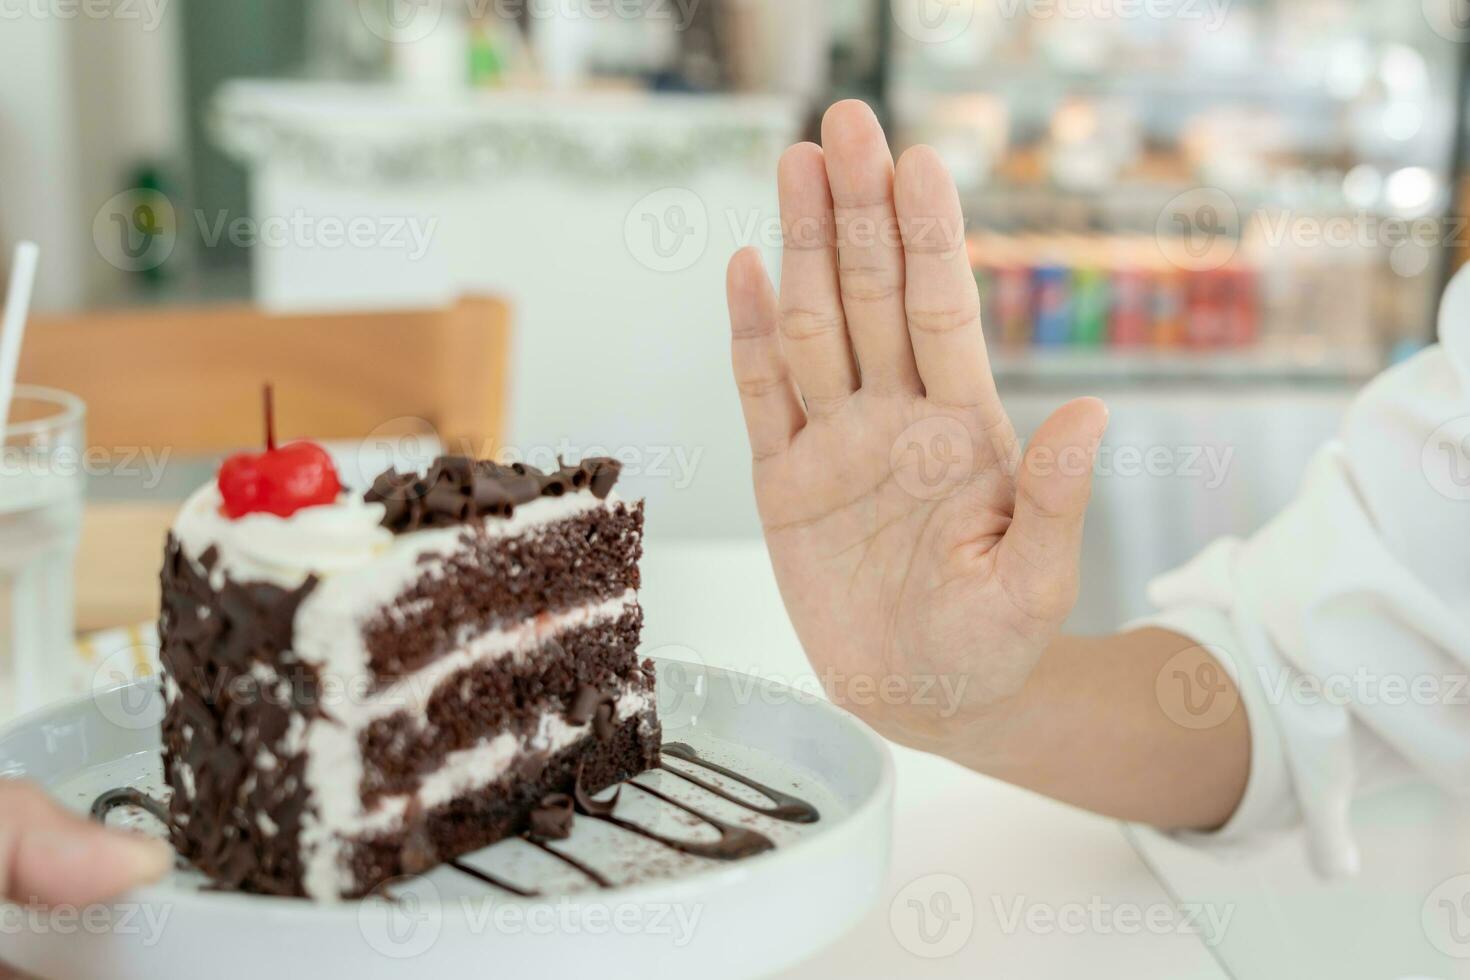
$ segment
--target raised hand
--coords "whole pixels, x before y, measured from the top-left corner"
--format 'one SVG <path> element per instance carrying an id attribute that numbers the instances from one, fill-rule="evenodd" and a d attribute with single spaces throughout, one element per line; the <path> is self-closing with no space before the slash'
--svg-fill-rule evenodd
<path id="1" fill-rule="evenodd" d="M 1070 402 L 1045 421 L 1023 454 L 991 377 L 956 186 L 933 149 L 916 146 L 894 165 L 876 116 L 861 102 L 843 102 L 830 109 L 822 125 L 822 145 L 795 145 L 780 160 L 779 191 L 785 245 L 779 299 L 753 249 L 737 253 L 728 269 L 733 362 L 752 448 L 755 489 L 768 547 L 788 612 L 812 663 L 834 697 L 895 740 L 938 751 L 967 725 L 1020 690 L 1076 600 L 1080 544 L 1094 457 L 1108 414 L 1096 398 Z"/>

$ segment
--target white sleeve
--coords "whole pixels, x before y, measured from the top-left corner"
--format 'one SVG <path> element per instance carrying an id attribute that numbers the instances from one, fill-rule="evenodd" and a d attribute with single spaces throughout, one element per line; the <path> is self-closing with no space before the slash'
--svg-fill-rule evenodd
<path id="1" fill-rule="evenodd" d="M 1282 828 L 1304 827 L 1314 865 L 1324 874 L 1353 874 L 1359 861 L 1349 825 L 1349 805 L 1357 791 L 1402 773 L 1419 772 L 1458 796 L 1470 793 L 1470 439 L 1470 269 L 1453 281 L 1441 307 L 1440 344 L 1376 379 L 1357 397 L 1338 437 L 1311 461 L 1297 499 L 1251 539 L 1218 541 L 1187 565 L 1151 583 L 1150 598 L 1162 611 L 1144 621 L 1189 636 L 1215 653 L 1236 679 L 1252 736 L 1251 770 L 1245 796 L 1228 825 L 1215 835 L 1186 835 L 1200 845 L 1225 846 Z"/>

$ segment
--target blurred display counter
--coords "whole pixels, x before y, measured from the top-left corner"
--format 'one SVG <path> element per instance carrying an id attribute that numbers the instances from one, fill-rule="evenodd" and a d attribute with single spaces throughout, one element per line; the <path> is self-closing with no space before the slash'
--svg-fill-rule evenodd
<path id="1" fill-rule="evenodd" d="M 1267 387 L 1287 385 L 1325 386 L 1362 384 L 1381 369 L 1381 357 L 1372 349 L 1347 350 L 1259 347 L 1224 351 L 1084 349 L 1080 348 L 997 350 L 991 353 L 992 366 L 1001 388 L 1061 384 L 1073 387 L 1170 384 L 1200 382 L 1216 385 Z"/>

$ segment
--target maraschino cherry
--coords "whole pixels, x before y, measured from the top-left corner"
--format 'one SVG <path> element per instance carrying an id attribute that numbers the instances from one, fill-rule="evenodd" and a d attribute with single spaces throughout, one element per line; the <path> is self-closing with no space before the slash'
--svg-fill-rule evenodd
<path id="1" fill-rule="evenodd" d="M 285 518 L 304 508 L 335 503 L 342 489 L 339 477 L 330 456 L 320 445 L 304 440 L 277 447 L 275 439 L 273 389 L 268 384 L 264 390 L 266 452 L 259 454 L 241 453 L 230 457 L 222 464 L 218 477 L 218 485 L 223 501 L 223 513 L 232 520 L 251 514 L 263 513 Z"/>

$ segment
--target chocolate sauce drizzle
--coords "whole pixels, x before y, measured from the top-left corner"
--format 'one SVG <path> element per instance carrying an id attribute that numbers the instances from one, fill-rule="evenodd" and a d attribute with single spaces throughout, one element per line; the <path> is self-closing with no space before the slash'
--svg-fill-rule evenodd
<path id="1" fill-rule="evenodd" d="M 548 854 L 556 858 L 586 876 L 600 889 L 610 889 L 615 887 L 612 882 L 596 870 L 577 859 L 554 848 L 547 844 L 532 837 L 522 836 L 524 840 Z"/>
<path id="2" fill-rule="evenodd" d="M 166 827 L 171 827 L 171 822 L 167 805 L 142 791 L 129 787 L 120 787 L 107 790 L 98 796 L 91 806 L 90 813 L 91 818 L 99 823 L 106 824 L 108 816 L 112 810 L 126 806 L 137 807 L 156 819 Z"/>
<path id="3" fill-rule="evenodd" d="M 446 863 L 451 867 L 486 884 L 502 889 L 522 898 L 534 898 L 541 897 L 541 892 L 523 888 L 497 876 L 469 865 L 458 859 L 454 859 Z"/>
<path id="4" fill-rule="evenodd" d="M 663 753 L 690 764 L 698 766 L 739 783 L 767 797 L 776 805 L 768 808 L 758 806 L 736 796 L 707 781 L 661 762 L 659 768 L 682 778 L 721 798 L 773 819 L 800 824 L 816 823 L 820 818 L 819 810 L 806 801 L 756 781 L 725 767 L 703 759 L 689 744 L 677 743 L 666 743 L 662 748 Z"/>
<path id="5" fill-rule="evenodd" d="M 669 837 L 612 815 L 601 816 L 596 818 L 687 855 L 723 861 L 740 860 L 775 848 L 775 844 L 767 837 L 754 830 L 729 824 L 641 783 L 630 781 L 629 785 L 697 818 L 715 829 L 721 835 L 717 841 L 709 842 L 690 841 Z"/>
<path id="6" fill-rule="evenodd" d="M 624 783 L 706 823 L 719 833 L 719 840 L 704 842 L 673 838 L 614 815 L 621 785 L 609 800 L 596 801 L 582 788 L 580 768 L 571 796 L 579 815 L 602 821 L 684 854 L 721 861 L 737 861 L 775 848 L 773 840 L 752 829 L 733 825 L 645 784 L 632 780 Z M 761 807 L 727 792 L 716 785 L 663 763 L 659 767 L 721 798 L 763 816 L 792 823 L 816 823 L 820 816 L 813 804 L 702 758 L 692 747 L 683 743 L 668 743 L 661 750 L 675 759 L 703 768 L 747 787 L 771 799 L 774 807 Z M 104 824 L 111 810 L 124 806 L 136 806 L 161 821 L 167 827 L 172 827 L 167 806 L 155 798 L 132 787 L 121 787 L 101 793 L 91 806 L 91 817 Z M 581 873 L 600 889 L 614 889 L 614 883 L 586 863 L 553 847 L 536 832 L 526 832 L 521 839 Z M 446 865 L 484 883 L 523 898 L 541 898 L 543 893 L 522 887 L 454 858 Z M 556 809 L 561 810 L 566 804 L 558 798 Z"/>

